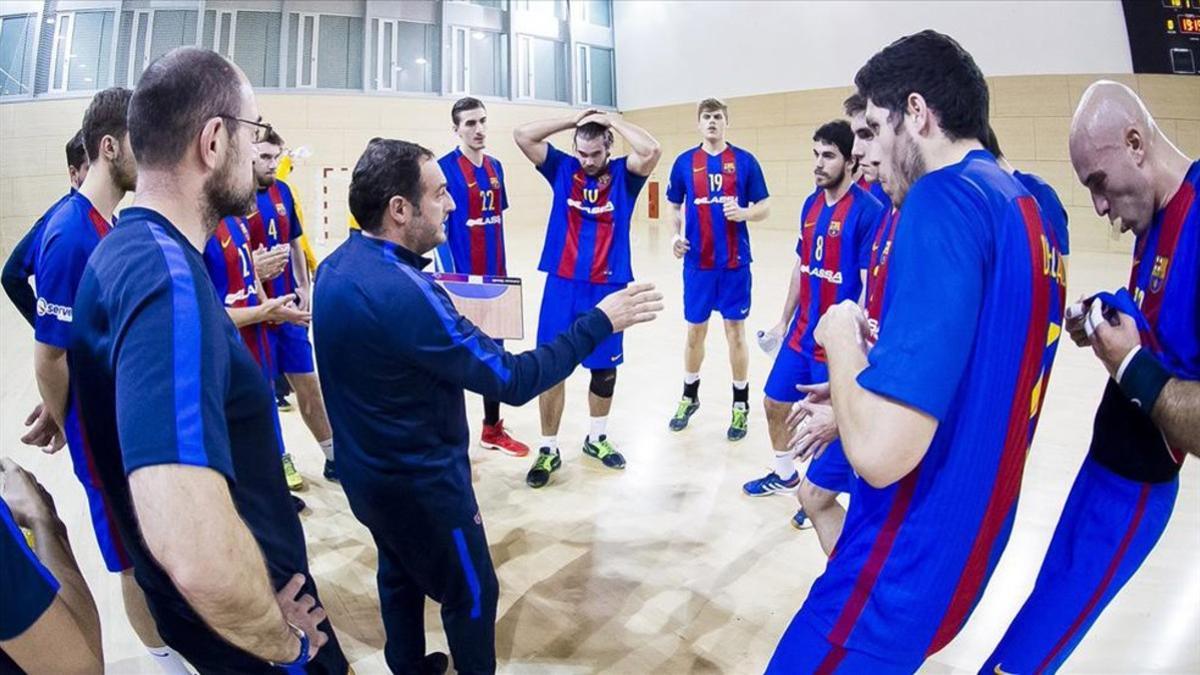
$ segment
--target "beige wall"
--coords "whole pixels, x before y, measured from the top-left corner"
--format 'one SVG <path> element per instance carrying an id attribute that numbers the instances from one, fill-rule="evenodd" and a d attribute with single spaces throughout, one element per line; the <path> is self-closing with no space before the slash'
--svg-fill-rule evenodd
<path id="1" fill-rule="evenodd" d="M 322 168 L 351 168 L 368 139 L 376 135 L 406 138 L 426 145 L 440 155 L 456 142 L 449 129 L 449 101 L 374 96 L 269 94 L 258 97 L 263 117 L 277 126 L 292 147 L 309 146 L 313 156 L 299 161 L 291 182 L 300 194 L 310 232 L 320 233 L 323 198 L 332 203 L 330 231 L 336 240 L 344 230 L 346 173 L 322 184 Z M 1070 116 L 1082 90 L 1098 75 L 991 78 L 993 123 L 1009 158 L 1017 167 L 1041 175 L 1057 189 L 1070 210 L 1073 250 L 1128 250 L 1127 242 L 1110 241 L 1106 224 L 1093 214 L 1087 195 L 1074 178 L 1068 161 L 1066 137 Z M 774 203 L 771 217 L 762 227 L 792 229 L 804 197 L 812 191 L 809 138 L 816 125 L 840 115 L 847 87 L 734 98 L 729 99 L 732 123 L 730 139 L 755 153 L 762 162 Z M 88 100 L 74 99 L 0 104 L 0 247 L 6 253 L 42 211 L 66 189 L 63 144 L 79 124 Z M 508 219 L 509 227 L 543 228 L 550 198 L 547 186 L 510 140 L 513 127 L 527 120 L 569 114 L 566 108 L 492 102 L 489 107 L 492 142 L 489 150 L 505 164 L 512 209 Z M 1200 78 L 1126 75 L 1117 77 L 1139 91 L 1167 134 L 1191 157 L 1200 156 Z M 653 132 L 664 145 L 664 158 L 654 176 L 661 196 L 673 157 L 698 141 L 692 104 L 628 111 L 625 115 Z M 639 226 L 648 223 L 645 196 L 637 210 Z"/>
<path id="2" fill-rule="evenodd" d="M 1108 223 L 1095 215 L 1086 191 L 1077 183 L 1069 163 L 1067 137 L 1070 118 L 1084 88 L 1101 75 L 1077 75 L 1069 76 L 1027 76 L 990 78 L 992 122 L 1006 155 L 1017 168 L 1040 175 L 1056 189 L 1069 211 L 1072 250 L 1128 250 L 1128 241 L 1110 240 Z M 847 87 L 741 97 L 728 99 L 731 120 L 730 141 L 753 152 L 761 162 L 772 198 L 772 216 L 760 227 L 793 228 L 804 199 L 813 190 L 810 137 L 817 126 L 842 115 L 842 103 L 852 90 Z M 1127 84 L 1139 92 L 1167 135 L 1190 157 L 1200 157 L 1200 78 L 1183 76 L 1127 75 L 1111 77 Z M 699 143 L 694 103 L 630 111 L 625 116 L 650 130 L 663 144 L 664 156 L 654 176 L 662 196 L 673 159 L 684 150 Z M 638 210 L 639 218 L 646 220 L 644 205 Z"/>

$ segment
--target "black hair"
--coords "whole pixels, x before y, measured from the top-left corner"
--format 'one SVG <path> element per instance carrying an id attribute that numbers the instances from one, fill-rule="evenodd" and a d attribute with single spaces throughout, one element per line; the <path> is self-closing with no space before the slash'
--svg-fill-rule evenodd
<path id="1" fill-rule="evenodd" d="M 456 128 L 460 122 L 460 114 L 471 110 L 480 109 L 486 110 L 484 103 L 480 100 L 476 98 L 467 96 L 459 99 L 452 105 L 451 114 L 452 122 Z"/>
<path id="2" fill-rule="evenodd" d="M 984 76 L 969 53 L 950 37 L 932 30 L 923 31 L 901 38 L 871 57 L 854 77 L 858 92 L 875 105 L 889 111 L 889 118 L 898 127 L 911 93 L 920 94 L 937 117 L 940 128 L 950 140 L 984 138 L 988 124 L 989 92 Z"/>
<path id="3" fill-rule="evenodd" d="M 241 80 L 235 67 L 225 58 L 210 50 L 192 47 L 181 47 L 171 51 L 152 62 L 143 73 L 133 93 L 128 116 L 132 149 L 139 165 L 150 167 L 172 167 L 181 161 L 187 148 L 210 119 L 222 116 L 231 135 L 239 124 L 231 118 L 241 114 Z"/>
<path id="4" fill-rule="evenodd" d="M 281 147 L 285 146 L 285 141 L 278 132 L 272 127 L 266 134 L 261 143 L 275 145 Z"/>
<path id="5" fill-rule="evenodd" d="M 82 129 L 79 129 L 67 143 L 65 147 L 66 159 L 68 167 L 77 169 L 81 169 L 84 164 L 88 162 L 88 157 L 85 148 Z"/>
<path id="6" fill-rule="evenodd" d="M 105 135 L 120 141 L 128 131 L 127 117 L 132 91 L 122 87 L 111 87 L 97 93 L 91 101 L 84 115 L 81 129 L 85 151 L 92 162 L 98 158 L 100 145 Z"/>
<path id="7" fill-rule="evenodd" d="M 851 153 L 854 142 L 854 135 L 848 122 L 844 120 L 834 120 L 823 125 L 817 129 L 812 138 L 813 142 L 821 142 L 836 146 L 843 157 L 847 161 L 851 161 Z"/>
<path id="8" fill-rule="evenodd" d="M 985 149 L 998 159 L 1004 156 L 997 137 L 993 128 L 989 125 L 986 133 L 984 137 L 979 139 Z"/>
<path id="9" fill-rule="evenodd" d="M 614 141 L 612 129 L 596 122 L 590 122 L 576 127 L 574 137 L 576 141 L 581 140 L 590 140 L 603 138 L 605 147 L 610 149 Z"/>
<path id="10" fill-rule="evenodd" d="M 845 113 L 849 118 L 859 114 L 865 113 L 867 103 L 866 98 L 859 93 L 855 92 L 845 100 L 843 104 Z"/>
<path id="11" fill-rule="evenodd" d="M 374 138 L 369 143 L 354 168 L 349 189 L 349 206 L 351 213 L 364 231 L 374 233 L 379 231 L 382 225 L 382 217 L 394 195 L 404 197 L 419 213 L 419 205 L 423 194 L 421 182 L 421 165 L 434 157 L 431 151 L 417 144 L 401 140 Z"/>

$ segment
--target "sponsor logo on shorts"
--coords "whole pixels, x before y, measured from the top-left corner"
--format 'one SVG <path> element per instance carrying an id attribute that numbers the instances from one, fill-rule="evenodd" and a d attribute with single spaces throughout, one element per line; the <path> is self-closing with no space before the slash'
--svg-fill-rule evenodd
<path id="1" fill-rule="evenodd" d="M 62 322 L 69 323 L 73 321 L 73 312 L 72 307 L 48 302 L 45 298 L 40 297 L 37 299 L 36 310 L 38 316 L 44 316 L 49 315 Z"/>

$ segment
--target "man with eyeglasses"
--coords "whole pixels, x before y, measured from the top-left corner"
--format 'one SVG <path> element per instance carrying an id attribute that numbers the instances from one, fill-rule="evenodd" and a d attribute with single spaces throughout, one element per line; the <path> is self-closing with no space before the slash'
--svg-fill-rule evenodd
<path id="1" fill-rule="evenodd" d="M 241 70 L 214 52 L 189 47 L 176 49 L 149 64 L 128 105 L 129 146 L 138 163 L 138 193 L 133 205 L 122 211 L 121 224 L 97 246 L 78 284 L 71 335 L 71 385 L 88 423 L 82 433 L 104 489 L 108 507 L 162 637 L 202 673 L 346 673 L 349 668 L 321 606 L 308 567 L 304 534 L 281 472 L 271 389 L 217 297 L 201 253 L 223 215 L 243 215 L 253 206 L 252 123 L 259 115 L 251 87 Z"/>
<path id="2" fill-rule="evenodd" d="M 311 278 L 300 239 L 303 229 L 294 194 L 289 185 L 275 176 L 285 141 L 270 125 L 257 125 L 253 169 L 257 187 L 256 208 L 246 219 L 252 248 L 259 256 L 287 254 L 275 273 L 260 259 L 255 261 L 268 299 L 295 294 L 297 307 L 303 313 L 311 310 Z M 319 382 L 316 376 L 312 349 L 307 326 L 284 322 L 267 328 L 277 375 L 285 376 L 288 383 L 296 392 L 302 418 L 325 454 L 324 478 L 337 481 L 334 459 L 333 438 Z M 289 488 L 295 491 L 303 487 L 303 481 L 290 456 L 285 454 L 283 462 Z"/>

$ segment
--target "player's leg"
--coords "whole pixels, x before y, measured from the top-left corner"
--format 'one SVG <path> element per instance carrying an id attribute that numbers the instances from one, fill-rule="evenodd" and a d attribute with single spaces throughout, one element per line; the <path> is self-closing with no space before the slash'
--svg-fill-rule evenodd
<path id="1" fill-rule="evenodd" d="M 727 440 L 736 441 L 745 437 L 748 425 L 748 374 L 749 360 L 745 328 L 745 321 L 749 314 L 751 303 L 751 281 L 750 266 L 746 265 L 735 269 L 721 271 L 721 283 L 718 295 L 718 308 L 723 317 L 732 375 L 733 402 L 730 427 L 727 431 Z"/>
<path id="2" fill-rule="evenodd" d="M 133 569 L 129 568 L 119 573 L 123 601 L 126 615 L 135 633 L 146 648 L 155 664 L 162 672 L 174 675 L 187 675 L 191 673 L 182 657 L 174 650 L 168 646 L 160 636 L 147 604 L 144 593 L 134 578 Z"/>
<path id="3" fill-rule="evenodd" d="M 582 365 L 590 371 L 588 403 L 590 418 L 589 432 L 582 449 L 584 453 L 599 460 L 607 467 L 613 469 L 624 469 L 626 460 L 609 437 L 607 423 L 617 380 L 617 369 L 623 362 L 623 333 L 618 333 L 610 336 L 597 346 L 591 354 L 583 360 Z M 590 310 L 606 296 L 623 288 L 625 284 L 591 284 L 587 291 L 586 303 L 578 307 L 580 314 Z"/>
<path id="4" fill-rule="evenodd" d="M 336 480 L 336 473 L 332 431 L 327 415 L 318 377 L 315 372 L 313 352 L 307 329 L 296 325 L 287 324 L 280 327 L 277 343 L 279 347 L 275 354 L 279 367 L 287 376 L 289 384 L 295 391 L 302 418 L 320 447 L 325 457 L 324 474 L 327 479 Z"/>
<path id="5" fill-rule="evenodd" d="M 797 613 L 781 638 L 765 671 L 767 675 L 779 675 L 797 673 L 869 673 L 873 675 L 908 675 L 917 671 L 921 663 L 895 663 L 858 651 L 846 649 L 833 644 Z"/>
<path id="6" fill-rule="evenodd" d="M 1159 539 L 1170 517 L 1178 490 L 1178 478 L 1159 484 L 1142 483 L 1118 476 L 1091 459 L 1085 461 L 1069 495 L 1033 590 L 984 666 L 985 672 L 1055 672 L 1062 666 L 1109 603 L 1140 566 Z"/>
<path id="7" fill-rule="evenodd" d="M 715 303 L 715 282 L 717 272 L 710 270 L 699 270 L 684 265 L 683 272 L 684 300 L 684 317 L 688 327 L 684 352 L 685 368 L 683 395 L 669 424 L 670 430 L 679 431 L 686 428 L 691 417 L 699 408 L 700 371 L 705 355 L 705 342 L 708 330 L 708 321 Z"/>
<path id="8" fill-rule="evenodd" d="M 565 403 L 565 382 L 561 382 L 541 394 L 538 399 L 541 430 L 542 435 L 534 462 L 526 477 L 529 487 L 538 488 L 545 486 L 549 481 L 551 473 L 560 468 L 561 462 L 557 438 Z M 552 341 L 573 322 L 573 298 L 575 291 L 575 283 L 552 274 L 547 274 L 538 321 L 537 342 L 538 346 Z"/>
<path id="9" fill-rule="evenodd" d="M 846 511 L 836 499 L 838 492 L 824 487 L 813 480 L 810 476 L 806 476 L 797 492 L 801 508 L 815 529 L 822 548 L 827 556 L 831 554 L 841 533 L 845 519 Z"/>
<path id="10" fill-rule="evenodd" d="M 514 457 L 524 457 L 528 455 L 529 447 L 524 443 L 512 437 L 505 427 L 500 415 L 500 401 L 483 397 L 484 418 L 481 433 L 480 444 L 484 449 L 495 450 Z M 503 340 L 497 340 L 497 344 L 503 345 Z"/>
<path id="11" fill-rule="evenodd" d="M 795 493 L 801 480 L 788 445 L 789 437 L 786 420 L 793 404 L 800 399 L 800 393 L 796 388 L 797 384 L 809 381 L 807 361 L 800 353 L 785 345 L 778 353 L 764 389 L 764 410 L 767 420 L 769 437 L 773 452 L 771 471 L 764 476 L 745 483 L 742 490 L 750 496 L 765 496 L 777 493 Z"/>

